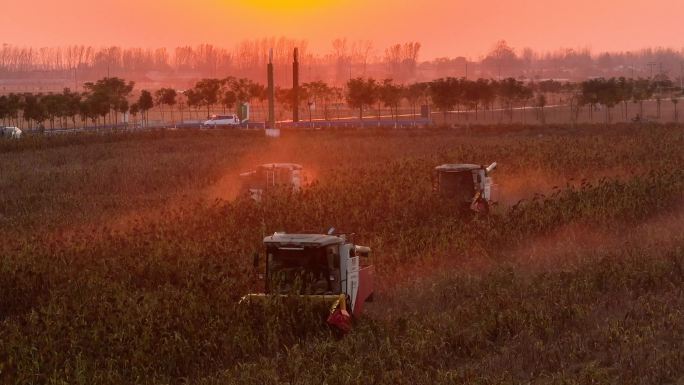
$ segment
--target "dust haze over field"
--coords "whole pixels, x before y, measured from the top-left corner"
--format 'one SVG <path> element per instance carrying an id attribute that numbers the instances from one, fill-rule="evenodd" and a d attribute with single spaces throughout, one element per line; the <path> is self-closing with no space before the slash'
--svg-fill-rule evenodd
<path id="1" fill-rule="evenodd" d="M 681 351 L 684 268 L 682 153 L 684 138 L 680 126 L 627 125 L 529 128 L 519 126 L 473 129 L 287 131 L 276 141 L 248 131 L 159 131 L 27 138 L 20 142 L 0 142 L 0 221 L 5 237 L 0 249 L 0 376 L 1 382 L 176 383 L 448 383 L 597 382 L 650 383 L 677 382 L 683 372 Z M 250 255 L 260 250 L 263 233 L 332 227 L 356 233 L 356 243 L 370 246 L 377 271 L 377 297 L 349 335 L 340 341 L 304 311 L 276 308 L 257 316 L 236 305 L 240 296 L 260 288 L 253 280 Z M 493 175 L 501 196 L 490 217 L 464 220 L 450 202 L 442 201 L 431 192 L 431 169 L 446 162 L 493 163 L 500 164 Z M 311 170 L 316 181 L 299 193 L 280 191 L 259 205 L 236 193 L 239 173 L 268 162 L 296 162 Z"/>
<path id="2" fill-rule="evenodd" d="M 426 1 L 396 0 L 36 0 L 4 2 L 0 15 L 3 37 L 0 47 L 0 385 L 291 385 L 566 384 L 684 384 L 684 125 L 680 124 L 684 97 L 683 0 L 580 0 L 564 3 L 542 0 Z M 271 162 L 303 165 L 302 187 L 298 172 L 264 173 L 249 180 L 239 175 Z"/>
<path id="3" fill-rule="evenodd" d="M 297 163 L 306 158 L 304 174 L 308 183 L 316 182 L 319 173 L 318 161 L 317 157 L 306 156 L 307 148 L 301 145 L 300 141 L 295 138 L 283 138 L 282 140 L 261 142 L 245 149 L 244 155 L 234 163 L 230 164 L 227 168 L 221 171 L 221 175 L 218 181 L 206 189 L 202 196 L 209 200 L 232 201 L 240 195 L 240 189 L 243 182 L 240 178 L 239 174 L 247 171 L 254 170 L 257 165 L 275 163 Z"/>

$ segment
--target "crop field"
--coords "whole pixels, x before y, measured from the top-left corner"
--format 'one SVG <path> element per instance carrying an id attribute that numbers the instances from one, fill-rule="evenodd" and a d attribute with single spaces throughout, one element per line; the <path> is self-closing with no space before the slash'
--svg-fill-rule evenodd
<path id="1" fill-rule="evenodd" d="M 675 384 L 684 382 L 684 132 L 679 125 L 482 126 L 463 129 L 284 131 L 281 139 L 268 139 L 258 132 L 219 130 L 28 136 L 19 141 L 0 141 L 0 384 L 213 384 Z M 257 313 L 237 304 L 242 295 L 261 289 L 252 268 L 252 254 L 262 251 L 262 237 L 275 231 L 324 231 L 332 226 L 354 234 L 356 243 L 370 246 L 377 271 L 375 300 L 350 333 L 341 339 L 309 312 L 275 303 Z M 491 216 L 464 221 L 453 203 L 438 199 L 431 191 L 431 168 L 442 163 L 493 163 L 500 164 L 494 175 L 499 198 Z M 301 162 L 315 182 L 300 192 L 276 191 L 260 204 L 238 194 L 238 174 L 262 162 Z"/>

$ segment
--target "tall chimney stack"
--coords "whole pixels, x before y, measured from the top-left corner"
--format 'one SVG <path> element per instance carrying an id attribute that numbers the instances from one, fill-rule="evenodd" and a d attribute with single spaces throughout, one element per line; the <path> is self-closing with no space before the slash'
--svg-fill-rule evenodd
<path id="1" fill-rule="evenodd" d="M 298 52 L 298 48 L 294 48 L 293 76 L 293 122 L 299 122 L 299 67 Z"/>

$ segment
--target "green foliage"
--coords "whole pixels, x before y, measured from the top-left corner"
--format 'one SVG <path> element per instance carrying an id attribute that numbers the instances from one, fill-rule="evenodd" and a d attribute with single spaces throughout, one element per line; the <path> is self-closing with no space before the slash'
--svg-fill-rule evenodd
<path id="1" fill-rule="evenodd" d="M 363 119 L 363 108 L 372 106 L 378 98 L 378 85 L 374 79 L 370 78 L 366 79 L 362 78 L 357 78 L 351 79 L 347 82 L 347 87 L 346 100 L 349 107 L 359 109 L 359 115 L 360 119 Z"/>
<path id="2" fill-rule="evenodd" d="M 570 102 L 571 120 L 576 121 L 583 106 L 588 106 L 591 120 L 595 109 L 605 108 L 605 124 L 611 123 L 611 110 L 620 103 L 624 104 L 624 118 L 627 119 L 628 102 L 639 103 L 640 114 L 634 119 L 640 121 L 644 118 L 643 103 L 655 97 L 659 112 L 662 100 L 671 100 L 675 107 L 682 90 L 665 75 L 659 75 L 649 79 L 613 78 L 598 78 L 576 83 L 562 83 L 552 80 L 545 80 L 538 83 L 509 78 L 498 80 L 487 79 L 445 78 L 409 84 L 398 84 L 388 79 L 381 81 L 371 78 L 349 79 L 344 90 L 321 81 L 306 83 L 301 86 L 299 101 L 309 107 L 310 121 L 313 106 L 323 103 L 323 119 L 329 120 L 328 106 L 332 105 L 339 109 L 346 102 L 349 107 L 359 110 L 359 118 L 363 118 L 364 109 L 377 105 L 380 116 L 380 102 L 396 117 L 404 99 L 408 102 L 415 118 L 418 103 L 433 106 L 444 113 L 445 118 L 452 109 L 474 111 L 476 120 L 481 109 L 493 111 L 495 102 L 500 103 L 503 117 L 507 113 L 509 123 L 513 122 L 513 112 L 516 107 L 526 107 L 531 100 L 540 109 L 539 122 L 545 123 L 543 108 L 539 102 L 548 99 L 561 104 Z M 145 122 L 149 110 L 155 105 L 159 106 L 163 121 L 163 106 L 170 107 L 172 121 L 175 104 L 179 104 L 182 110 L 186 105 L 197 112 L 201 108 L 206 108 L 207 116 L 217 105 L 229 110 L 242 103 L 257 101 L 261 103 L 267 99 L 265 86 L 248 79 L 229 76 L 223 79 L 209 78 L 200 80 L 191 88 L 181 92 L 183 98 L 179 101 L 175 89 L 161 88 L 146 96 L 147 91 L 143 89 L 137 101 L 131 100 L 134 84 L 119 78 L 106 78 L 84 84 L 85 92 L 81 94 L 65 89 L 62 94 L 11 94 L 0 97 L 0 119 L 4 125 L 13 124 L 19 126 L 24 119 L 30 128 L 50 122 L 50 127 L 68 128 L 68 117 L 76 127 L 76 114 L 83 122 L 97 124 L 99 119 L 112 121 L 112 112 L 125 113 L 135 103 Z M 292 89 L 276 89 L 276 96 L 283 109 L 291 111 L 294 101 Z M 505 59 L 507 50 L 504 41 L 500 55 Z M 118 114 L 114 113 L 114 124 L 118 123 Z M 676 110 L 673 119 L 679 121 Z"/>
<path id="3" fill-rule="evenodd" d="M 88 82 L 84 84 L 86 98 L 88 106 L 87 110 L 90 112 L 90 117 L 97 117 L 98 115 L 105 117 L 112 111 L 118 112 L 127 110 L 128 103 L 128 99 L 134 88 L 134 82 L 127 82 L 123 79 L 115 77 L 106 77 L 94 83 Z M 145 105 L 139 101 L 138 103 L 141 108 Z M 115 118 L 119 115 L 114 114 Z"/>
<path id="4" fill-rule="evenodd" d="M 401 85 L 395 84 L 392 79 L 386 79 L 378 86 L 378 98 L 385 106 L 389 108 L 393 115 L 395 115 L 395 119 L 397 118 L 399 106 L 404 94 L 404 87 Z"/>
<path id="5" fill-rule="evenodd" d="M 455 106 L 459 99 L 459 86 L 458 79 L 452 78 L 445 78 L 443 79 L 438 79 L 430 83 L 430 92 L 432 101 L 435 106 L 442 111 L 443 111 L 446 118 L 446 113 Z"/>

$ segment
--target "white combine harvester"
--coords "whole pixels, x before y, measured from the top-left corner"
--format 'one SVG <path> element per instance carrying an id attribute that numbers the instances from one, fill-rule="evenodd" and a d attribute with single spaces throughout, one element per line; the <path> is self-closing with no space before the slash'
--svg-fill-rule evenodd
<path id="1" fill-rule="evenodd" d="M 15 139 L 20 139 L 22 135 L 22 130 L 17 127 L 0 127 L 0 137 Z"/>
<path id="2" fill-rule="evenodd" d="M 296 191 L 301 189 L 306 182 L 306 178 L 303 172 L 303 168 L 300 164 L 290 163 L 271 163 L 259 165 L 256 169 L 240 174 L 242 182 L 242 193 L 248 193 L 250 197 L 256 201 L 260 201 L 264 192 L 278 188 L 290 188 Z"/>
<path id="3" fill-rule="evenodd" d="M 329 305 L 330 313 L 327 319 L 328 323 L 343 332 L 348 332 L 351 327 L 351 317 L 361 315 L 365 302 L 372 302 L 374 290 L 374 267 L 370 262 L 370 248 L 356 245 L 344 234 L 332 234 L 332 229 L 326 234 L 290 234 L 278 232 L 264 238 L 263 242 L 266 248 L 265 275 L 265 284 L 264 293 L 250 294 L 243 297 L 241 302 L 245 303 L 263 302 L 273 297 L 291 297 Z M 260 265 L 258 253 L 254 261 L 254 266 L 257 270 Z"/>
<path id="4" fill-rule="evenodd" d="M 497 167 L 497 163 L 495 162 L 488 166 L 469 164 L 445 164 L 435 167 L 433 174 L 433 191 L 443 198 L 455 200 L 461 204 L 465 211 L 471 210 L 481 214 L 488 214 L 491 205 L 494 201 L 495 195 L 495 186 L 490 175 Z"/>

